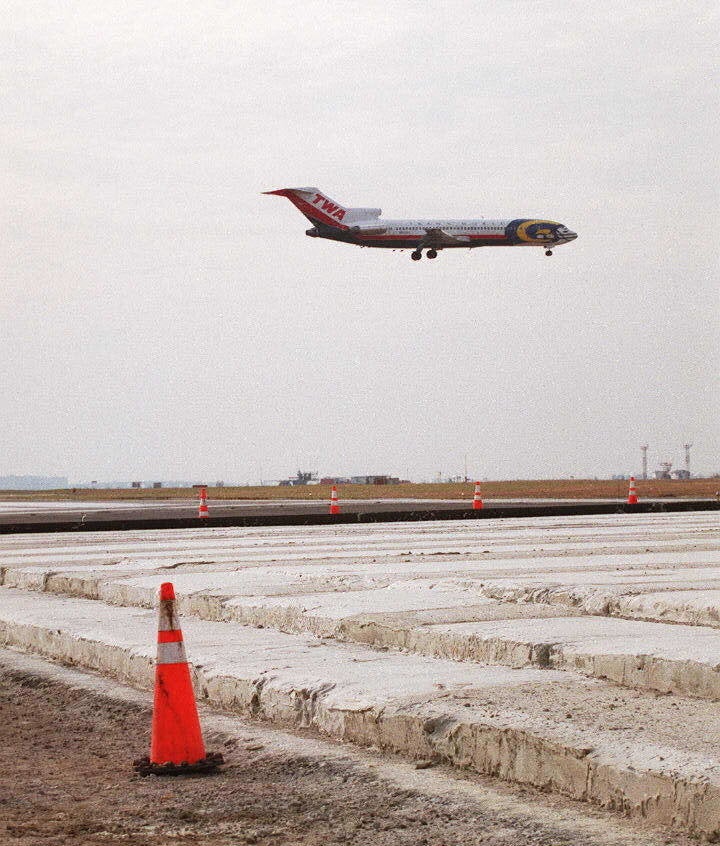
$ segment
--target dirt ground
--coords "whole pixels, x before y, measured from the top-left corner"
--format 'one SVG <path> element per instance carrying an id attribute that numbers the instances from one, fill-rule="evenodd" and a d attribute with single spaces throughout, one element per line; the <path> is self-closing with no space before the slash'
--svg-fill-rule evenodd
<path id="1" fill-rule="evenodd" d="M 628 482 L 623 480 L 598 480 L 566 479 L 562 480 L 511 480 L 482 482 L 482 494 L 485 499 L 519 498 L 524 499 L 547 498 L 570 499 L 592 498 L 624 499 L 628 492 Z M 77 488 L 49 491 L 0 491 L 0 499 L 4 501 L 60 501 L 155 500 L 160 499 L 197 500 L 197 491 L 191 488 L 135 489 L 98 489 Z M 473 499 L 474 483 L 437 483 L 431 484 L 406 483 L 390 485 L 341 485 L 341 499 L 387 499 L 406 498 L 429 499 Z M 309 485 L 297 487 L 264 486 L 250 487 L 207 487 L 210 500 L 232 499 L 249 500 L 297 499 L 302 500 L 330 500 L 330 485 Z M 639 497 L 699 498 L 714 497 L 720 488 L 720 478 L 700 478 L 685 480 L 638 480 L 637 485 Z"/>
<path id="2" fill-rule="evenodd" d="M 524 812 L 512 813 L 513 804 L 483 799 L 482 788 L 469 782 L 465 793 L 424 790 L 382 776 L 348 752 L 329 755 L 298 754 L 292 746 L 258 741 L 257 733 L 243 737 L 241 721 L 233 720 L 240 733 L 206 733 L 208 749 L 224 752 L 227 762 L 219 775 L 181 778 L 138 777 L 131 771 L 131 759 L 148 752 L 150 715 L 145 700 L 126 701 L 0 662 L 0 842 L 5 846 L 89 846 L 121 843 L 133 846 L 257 844 L 261 846 L 319 846 L 323 844 L 356 844 L 360 846 L 488 846 L 636 846 L 689 843 L 684 839 L 628 828 L 626 835 L 618 834 L 616 821 L 604 812 L 565 802 L 559 813 L 552 805 L 553 799 L 524 791 Z M 434 772 L 402 763 L 418 779 L 440 779 Z M 537 816 L 531 811 L 534 800 L 539 804 Z"/>

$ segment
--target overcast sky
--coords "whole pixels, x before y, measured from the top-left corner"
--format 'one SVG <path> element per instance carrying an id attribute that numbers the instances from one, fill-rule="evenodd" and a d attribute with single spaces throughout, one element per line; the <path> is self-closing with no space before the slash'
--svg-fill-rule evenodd
<path id="1" fill-rule="evenodd" d="M 650 466 L 665 458 L 682 467 L 682 443 L 693 441 L 692 470 L 720 471 L 720 382 L 718 35 L 720 20 L 717 2 L 442 2 L 46 3 L 5 1 L 0 26 L 0 136 L 2 368 L 0 473 L 59 473 L 72 479 L 197 478 L 256 482 L 310 469 L 326 474 L 388 473 L 418 480 L 463 473 L 488 478 L 591 476 L 640 470 L 640 443 L 649 443 Z M 364 249 L 305 237 L 309 224 L 286 200 L 259 192 L 287 186 L 317 186 L 344 205 L 382 207 L 385 217 L 547 217 L 570 226 L 580 237 L 548 258 L 538 249 L 455 250 L 416 264 L 406 252 Z"/>

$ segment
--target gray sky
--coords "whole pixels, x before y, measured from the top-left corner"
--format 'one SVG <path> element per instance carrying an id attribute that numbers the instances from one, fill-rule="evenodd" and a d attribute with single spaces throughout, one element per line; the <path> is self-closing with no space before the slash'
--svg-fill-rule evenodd
<path id="1" fill-rule="evenodd" d="M 327 474 L 389 473 L 419 479 L 464 472 L 495 478 L 601 475 L 639 470 L 641 443 L 648 442 L 651 466 L 664 457 L 681 465 L 683 441 L 692 440 L 693 470 L 720 471 L 718 232 L 719 187 L 718 7 L 716 2 L 451 2 L 39 3 L 6 1 L 0 25 L 0 130 L 2 373 L 0 473 L 62 473 L 76 479 L 183 478 L 276 479 L 301 467 Z M 436 261 L 411 262 L 408 252 L 369 250 L 306 238 L 307 221 L 283 198 L 261 196 L 260 191 L 294 185 L 314 185 L 348 206 L 381 206 L 386 217 L 549 217 L 579 232 L 579 239 L 546 258 L 540 249 L 445 250 Z"/>

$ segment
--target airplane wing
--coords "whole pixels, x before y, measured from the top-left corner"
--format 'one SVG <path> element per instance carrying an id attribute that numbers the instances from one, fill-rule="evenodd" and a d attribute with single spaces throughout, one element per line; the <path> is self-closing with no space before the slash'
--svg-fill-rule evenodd
<path id="1" fill-rule="evenodd" d="M 469 243 L 471 239 L 466 236 L 461 236 L 451 235 L 440 228 L 430 228 L 425 230 L 426 234 L 418 246 L 423 247 L 427 246 L 432 247 L 437 247 L 446 245 L 461 244 Z"/>

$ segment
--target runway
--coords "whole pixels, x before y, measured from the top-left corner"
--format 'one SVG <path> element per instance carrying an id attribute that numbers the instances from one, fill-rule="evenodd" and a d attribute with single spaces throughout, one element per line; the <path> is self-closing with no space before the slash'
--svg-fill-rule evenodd
<path id="1" fill-rule="evenodd" d="M 482 511 L 473 510 L 471 499 L 341 499 L 341 515 L 330 515 L 327 501 L 317 500 L 209 500 L 210 516 L 202 521 L 211 527 L 294 525 L 330 525 L 334 524 L 436 520 L 479 519 L 623 513 L 671 512 L 697 510 L 720 510 L 720 503 L 713 499 L 646 499 L 637 505 L 628 505 L 623 499 L 486 499 Z M 32 501 L 0 501 L 0 533 L 69 531 L 198 528 L 198 504 L 195 500 L 88 501 Z"/>

